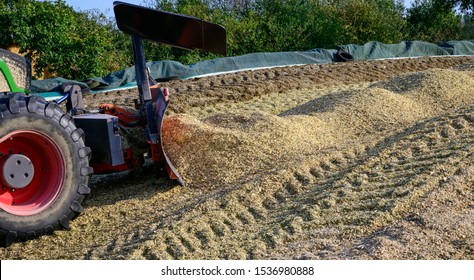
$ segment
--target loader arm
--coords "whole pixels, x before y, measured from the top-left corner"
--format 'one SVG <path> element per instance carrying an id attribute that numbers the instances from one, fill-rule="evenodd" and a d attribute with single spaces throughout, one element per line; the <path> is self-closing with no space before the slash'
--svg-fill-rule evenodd
<path id="1" fill-rule="evenodd" d="M 162 89 L 150 83 L 151 79 L 147 70 L 142 39 L 150 40 L 175 47 L 193 50 L 198 49 L 224 55 L 226 54 L 226 30 L 221 26 L 192 17 L 156 10 L 121 2 L 114 1 L 114 11 L 118 28 L 125 33 L 131 35 L 133 50 L 137 83 L 140 99 L 139 107 L 145 119 L 146 127 L 146 135 L 152 158 L 158 170 L 166 171 L 169 177 L 176 180 L 183 186 L 184 181 L 163 150 L 162 136 L 162 123 L 169 100 L 169 94 L 168 89 Z"/>

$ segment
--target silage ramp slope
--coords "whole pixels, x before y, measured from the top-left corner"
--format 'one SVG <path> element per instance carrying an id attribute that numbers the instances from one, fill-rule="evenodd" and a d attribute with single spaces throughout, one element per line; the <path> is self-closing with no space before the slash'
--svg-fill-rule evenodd
<path id="1" fill-rule="evenodd" d="M 451 254 L 453 238 L 438 238 L 448 252 L 438 252 L 433 246 L 423 251 L 400 249 L 406 238 L 421 238 L 413 236 L 406 229 L 404 238 L 369 242 L 391 225 L 405 221 L 423 227 L 416 217 L 418 212 L 428 212 L 425 199 L 446 186 L 445 181 L 469 179 L 455 176 L 473 164 L 474 145 L 473 82 L 471 74 L 452 70 L 431 70 L 420 73 L 409 74 L 381 83 L 374 84 L 365 89 L 345 90 L 321 97 L 281 113 L 279 117 L 256 113 L 252 115 L 224 113 L 202 120 L 193 117 L 177 115 L 174 120 L 192 118 L 192 123 L 215 136 L 213 130 L 225 128 L 228 135 L 257 134 L 250 142 L 256 146 L 245 154 L 231 146 L 225 146 L 223 157 L 219 157 L 219 138 L 208 137 L 197 145 L 193 144 L 195 134 L 191 132 L 188 141 L 182 142 L 187 152 L 203 155 L 201 148 L 210 139 L 209 148 L 215 173 L 205 174 L 209 183 L 219 181 L 218 175 L 233 173 L 226 161 L 230 158 L 236 160 L 243 155 L 242 162 L 254 155 L 257 148 L 270 150 L 268 139 L 283 139 L 276 143 L 293 160 L 298 156 L 296 161 L 280 160 L 272 156 L 274 168 L 254 170 L 250 168 L 239 176 L 258 174 L 254 179 L 231 193 L 220 204 L 208 203 L 205 212 L 195 209 L 170 228 L 156 238 L 165 250 L 162 254 L 149 241 L 145 247 L 161 258 L 384 258 L 390 259 L 422 257 L 427 258 L 471 258 L 472 254 Z M 307 147 L 304 141 L 314 131 L 316 135 L 323 136 Z M 441 230 L 435 231 L 428 238 L 420 240 L 417 248 L 432 241 L 435 234 L 442 234 Z M 464 234 L 469 227 L 463 227 L 462 232 L 453 236 L 464 236 L 463 242 L 471 244 L 472 240 Z M 281 137 L 280 129 L 292 129 L 289 135 L 294 141 Z M 442 212 L 450 211 L 450 206 L 439 203 L 435 211 Z M 454 189 L 441 191 L 446 197 L 442 202 L 459 190 Z M 458 210 L 464 223 L 472 218 L 470 214 L 462 214 L 464 210 Z M 287 125 L 295 120 L 301 121 L 298 129 Z M 450 223 L 440 222 L 436 227 L 448 227 Z M 201 165 L 197 156 L 195 168 L 199 169 Z M 466 203 L 455 203 L 469 208 Z M 288 149 L 296 144 L 298 149 Z M 277 169 L 284 172 L 270 173 Z"/>
<path id="2" fill-rule="evenodd" d="M 404 75 L 360 89 L 353 89 L 331 92 L 282 112 L 276 115 L 261 111 L 250 112 L 246 110 L 232 109 L 201 119 L 196 116 L 185 114 L 173 115 L 165 120 L 163 136 L 166 150 L 170 158 L 190 186 L 215 188 L 221 185 L 238 184 L 247 182 L 255 176 L 263 176 L 289 169 L 308 157 L 315 157 L 327 150 L 345 149 L 349 147 L 365 146 L 370 147 L 387 136 L 393 134 L 424 120 L 468 106 L 474 102 L 472 91 L 474 87 L 474 80 L 471 74 L 461 71 L 436 69 Z M 293 93 L 302 95 L 311 94 L 311 90 Z M 279 103 L 278 99 L 262 101 Z M 269 107 L 262 104 L 261 108 Z"/>
<path id="3" fill-rule="evenodd" d="M 262 174 L 259 178 L 245 184 L 226 189 L 218 196 L 210 197 L 199 206 L 189 210 L 167 227 L 161 229 L 143 243 L 133 247 L 129 258 L 196 259 L 341 259 L 353 258 L 374 259 L 452 258 L 469 259 L 473 257 L 470 247 L 473 241 L 471 236 L 466 234 L 472 227 L 472 187 L 471 168 L 474 158 L 474 113 L 472 109 L 462 109 L 418 122 L 397 133 L 387 135 L 362 152 L 348 148 L 328 153 L 320 157 L 310 157 L 303 160 L 298 165 L 276 175 Z M 454 220 L 450 220 L 442 213 L 453 213 Z M 404 245 L 406 241 L 417 246 L 411 248 Z M 466 245 L 461 253 L 454 249 Z M 393 231 L 401 234 L 392 236 Z M 444 235 L 446 229 L 451 235 Z M 431 217 L 430 213 L 438 214 Z"/>

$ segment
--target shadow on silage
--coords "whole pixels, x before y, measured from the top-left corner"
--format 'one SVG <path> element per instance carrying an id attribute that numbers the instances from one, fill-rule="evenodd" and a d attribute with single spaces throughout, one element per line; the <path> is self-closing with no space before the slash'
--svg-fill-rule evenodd
<path id="1" fill-rule="evenodd" d="M 93 175 L 89 184 L 92 190 L 86 203 L 89 206 L 99 206 L 111 205 L 123 200 L 136 199 L 147 199 L 152 197 L 159 193 L 164 193 L 178 186 L 177 183 L 166 178 L 156 178 L 155 172 L 152 166 L 145 166 L 130 171 L 126 171 L 115 173 L 99 175 Z"/>

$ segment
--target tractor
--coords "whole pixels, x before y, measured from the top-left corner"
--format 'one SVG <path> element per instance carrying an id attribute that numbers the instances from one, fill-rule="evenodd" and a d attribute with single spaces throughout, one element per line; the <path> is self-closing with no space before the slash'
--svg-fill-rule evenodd
<path id="1" fill-rule="evenodd" d="M 163 150 L 162 136 L 162 123 L 170 98 L 169 90 L 160 86 L 151 76 L 146 66 L 143 44 L 143 39 L 185 49 L 198 49 L 226 55 L 226 32 L 223 27 L 197 18 L 151 9 L 117 1 L 113 5 L 118 28 L 131 37 L 132 42 L 138 94 L 133 111 L 110 104 L 104 104 L 92 112 L 85 109 L 82 88 L 75 84 L 64 84 L 62 88 L 63 98 L 49 102 L 37 94 L 29 94 L 31 79 L 31 64 L 23 57 L 5 50 L 0 50 L 0 152 L 0 245 L 6 247 L 17 241 L 26 241 L 59 229 L 69 229 L 69 223 L 83 211 L 83 205 L 91 190 L 88 184 L 91 175 L 131 170 L 142 165 L 147 157 L 153 162 L 157 176 L 166 176 L 184 186 L 183 180 Z M 145 152 L 133 151 L 131 146 L 126 144 L 125 135 L 135 128 L 142 128 Z"/>

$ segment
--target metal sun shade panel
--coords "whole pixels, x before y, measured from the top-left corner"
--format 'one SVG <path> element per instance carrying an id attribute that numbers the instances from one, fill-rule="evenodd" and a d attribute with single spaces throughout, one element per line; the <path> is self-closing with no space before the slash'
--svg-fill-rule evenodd
<path id="1" fill-rule="evenodd" d="M 118 27 L 122 31 L 130 35 L 138 35 L 145 39 L 184 49 L 199 49 L 223 55 L 226 55 L 226 31 L 222 26 L 193 17 L 176 14 L 143 7 L 126 3 L 114 1 L 114 11 Z"/>

